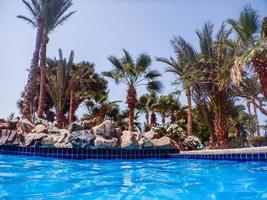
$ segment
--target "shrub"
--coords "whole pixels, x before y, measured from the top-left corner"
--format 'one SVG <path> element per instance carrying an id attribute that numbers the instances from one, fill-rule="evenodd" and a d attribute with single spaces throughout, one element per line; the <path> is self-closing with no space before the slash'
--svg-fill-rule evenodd
<path id="1" fill-rule="evenodd" d="M 169 137 L 175 141 L 176 141 L 179 146 L 181 150 L 194 150 L 198 149 L 201 143 L 200 139 L 197 137 L 192 135 L 188 136 L 186 133 L 186 127 L 185 122 L 184 120 L 180 120 L 173 124 L 165 124 L 159 125 L 156 127 L 152 128 L 153 131 L 158 133 L 162 136 L 166 136 Z"/>
<path id="2" fill-rule="evenodd" d="M 264 136 L 255 136 L 257 137 L 253 137 L 249 139 L 249 143 L 253 146 L 255 147 L 262 146 L 267 146 L 267 136 L 263 137 Z"/>

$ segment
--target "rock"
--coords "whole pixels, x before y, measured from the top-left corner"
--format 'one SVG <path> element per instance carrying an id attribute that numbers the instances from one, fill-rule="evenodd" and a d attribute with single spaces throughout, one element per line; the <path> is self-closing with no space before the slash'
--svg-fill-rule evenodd
<path id="1" fill-rule="evenodd" d="M 32 134 L 26 134 L 28 135 L 24 135 L 24 144 L 25 146 L 29 146 L 33 144 L 34 142 L 34 136 L 36 135 Z"/>
<path id="2" fill-rule="evenodd" d="M 44 133 L 37 133 L 39 134 L 34 134 L 34 140 L 41 140 L 46 137 L 48 137 L 48 135 Z"/>
<path id="3" fill-rule="evenodd" d="M 56 134 L 60 133 L 60 131 L 57 127 L 53 126 L 50 126 L 48 129 L 48 133 L 51 134 Z"/>
<path id="4" fill-rule="evenodd" d="M 50 147 L 54 147 L 54 146 L 56 142 L 54 138 L 50 136 L 46 136 L 48 137 L 44 137 L 41 141 L 41 145 L 43 146 Z"/>
<path id="5" fill-rule="evenodd" d="M 72 122 L 74 123 L 71 123 L 68 130 L 70 131 L 68 132 L 80 131 L 78 130 L 83 130 L 82 126 L 78 123 L 76 122 Z"/>
<path id="6" fill-rule="evenodd" d="M 154 146 L 153 142 L 147 138 L 146 137 L 142 137 L 138 142 L 139 147 L 143 148 L 146 147 L 144 148 L 153 147 Z"/>
<path id="7" fill-rule="evenodd" d="M 54 146 L 57 148 L 72 148 L 72 147 L 71 143 L 67 142 L 68 143 L 56 143 Z"/>
<path id="8" fill-rule="evenodd" d="M 170 138 L 166 136 L 163 137 L 158 139 L 153 139 L 152 142 L 153 143 L 155 147 L 168 148 L 178 148 L 178 144 L 173 140 Z"/>
<path id="9" fill-rule="evenodd" d="M 38 133 L 48 133 L 48 131 L 45 125 L 41 124 L 38 124 L 35 128 L 35 132 Z"/>
<path id="10" fill-rule="evenodd" d="M 0 132 L 0 144 L 8 144 L 19 145 L 20 143 L 20 141 L 18 133 L 16 130 L 1 129 Z"/>
<path id="11" fill-rule="evenodd" d="M 66 137 L 67 139 L 68 134 L 66 133 L 62 133 L 64 134 L 61 134 L 59 138 L 57 140 L 58 143 L 62 143 L 65 139 Z"/>
<path id="12" fill-rule="evenodd" d="M 86 148 L 92 146 L 93 142 L 93 141 L 95 138 L 94 134 L 91 131 L 87 130 L 81 130 L 72 132 L 71 133 L 68 139 L 70 143 L 71 143 L 74 148 Z"/>
<path id="13" fill-rule="evenodd" d="M 120 137 L 121 141 L 121 147 L 124 148 L 137 148 L 138 146 L 138 139 L 139 139 L 137 135 L 139 135 L 139 133 L 138 132 L 124 131 L 122 133 L 121 139 Z"/>
<path id="14" fill-rule="evenodd" d="M 160 138 L 160 134 L 151 130 L 142 134 L 149 140 L 155 139 L 159 139 Z"/>
<path id="15" fill-rule="evenodd" d="M 17 129 L 16 128 L 16 124 L 19 122 L 19 118 L 15 118 L 10 120 L 7 122 L 8 126 L 7 124 L 8 128 L 8 129 L 13 130 Z"/>
<path id="16" fill-rule="evenodd" d="M 29 120 L 25 119 L 21 119 L 18 123 L 17 125 L 17 129 L 21 132 L 30 133 L 35 127 Z"/>
<path id="17" fill-rule="evenodd" d="M 86 120 L 85 120 L 80 123 L 80 124 L 83 130 L 87 130 L 91 129 L 91 125 L 90 121 Z"/>
<path id="18" fill-rule="evenodd" d="M 0 129 L 8 129 L 8 123 L 6 122 L 0 122 Z"/>
<path id="19" fill-rule="evenodd" d="M 94 143 L 96 147 L 117 147 L 118 145 L 118 138 L 106 139 L 100 136 L 99 136 L 95 139 Z"/>
<path id="20" fill-rule="evenodd" d="M 116 137 L 119 138 L 123 135 L 122 134 L 121 128 L 115 128 Z"/>
<path id="21" fill-rule="evenodd" d="M 115 137 L 116 134 L 114 125 L 112 121 L 110 120 L 105 120 L 104 122 L 99 125 L 92 128 L 93 132 L 95 135 L 96 136 L 101 136 L 107 139 L 111 139 L 111 138 Z"/>

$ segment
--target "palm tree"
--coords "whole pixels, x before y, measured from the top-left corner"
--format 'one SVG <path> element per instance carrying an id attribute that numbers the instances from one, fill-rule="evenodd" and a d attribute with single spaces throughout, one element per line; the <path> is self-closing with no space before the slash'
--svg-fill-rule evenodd
<path id="1" fill-rule="evenodd" d="M 41 45 L 42 41 L 45 23 L 45 12 L 48 7 L 48 5 L 49 1 L 41 0 L 34 0 L 28 1 L 24 0 L 22 1 L 27 8 L 31 16 L 29 17 L 18 15 L 17 17 L 29 23 L 35 28 L 37 29 L 36 37 L 35 42 L 35 46 L 33 55 L 29 71 L 27 83 L 25 88 L 25 92 L 23 104 L 23 116 L 28 119 L 31 120 L 31 115 L 33 107 L 34 92 L 36 88 L 36 77 L 38 73 L 38 66 L 40 50 Z"/>
<path id="2" fill-rule="evenodd" d="M 238 38 L 237 39 L 242 42 L 243 51 L 236 55 L 236 61 L 233 67 L 232 71 L 233 76 L 233 80 L 238 86 L 242 79 L 242 68 L 244 64 L 252 64 L 253 67 L 258 76 L 262 89 L 266 101 L 267 99 L 267 53 L 266 49 L 267 29 L 267 17 L 263 18 L 262 23 L 260 28 L 259 17 L 257 11 L 252 8 L 250 5 L 244 7 L 239 16 L 238 20 L 228 19 L 227 21 L 233 28 L 237 34 Z"/>
<path id="3" fill-rule="evenodd" d="M 170 115 L 170 122 L 171 124 L 175 123 L 176 120 L 175 113 L 176 112 L 181 109 L 181 106 L 178 100 L 179 99 L 174 96 L 176 95 L 170 94 L 167 97 L 167 99 L 168 111 Z"/>
<path id="4" fill-rule="evenodd" d="M 166 114 L 167 114 L 169 110 L 168 103 L 168 96 L 162 95 L 161 95 L 158 100 L 155 106 L 156 106 L 156 109 L 158 113 L 160 113 L 162 120 L 162 124 L 165 124 L 166 120 Z"/>
<path id="5" fill-rule="evenodd" d="M 145 94 L 141 96 L 138 101 L 138 110 L 140 110 L 140 112 L 145 113 L 146 125 L 149 126 L 149 110 L 150 110 L 148 106 L 149 96 L 149 94 Z"/>
<path id="6" fill-rule="evenodd" d="M 229 148 L 228 137 L 228 122 L 227 118 L 232 114 L 230 112 L 234 103 L 234 96 L 231 88 L 230 75 L 230 69 L 233 64 L 234 60 L 234 53 L 232 49 L 228 47 L 225 43 L 231 33 L 231 30 L 226 30 L 225 26 L 223 23 L 216 36 L 214 40 L 213 35 L 213 25 L 209 23 L 206 23 L 201 31 L 197 31 L 198 36 L 200 44 L 200 53 L 198 58 L 198 62 L 193 65 L 187 70 L 191 70 L 188 74 L 188 80 L 190 84 L 194 84 L 194 88 L 200 93 L 203 98 L 212 109 L 214 113 L 214 124 L 218 139 L 220 148 Z"/>
<path id="7" fill-rule="evenodd" d="M 119 84 L 120 83 L 124 83 L 127 87 L 127 101 L 129 112 L 129 126 L 128 124 L 129 131 L 134 131 L 134 120 L 135 110 L 137 106 L 138 100 L 137 102 L 137 97 L 136 88 L 139 86 L 145 86 L 150 91 L 160 91 L 161 87 L 161 83 L 156 79 L 161 75 L 158 71 L 154 70 L 150 70 L 149 68 L 151 64 L 151 59 L 149 55 L 145 54 L 140 54 L 135 63 L 129 52 L 124 49 L 123 48 L 124 56 L 120 59 L 114 56 L 111 56 L 108 58 L 114 68 L 112 71 L 107 72 L 103 72 L 104 76 L 114 79 L 115 83 Z"/>
<path id="8" fill-rule="evenodd" d="M 37 116 L 41 118 L 42 116 L 43 118 L 43 113 L 45 105 L 45 97 L 46 93 L 45 89 L 46 79 L 45 75 L 46 57 L 46 49 L 49 39 L 48 35 L 57 27 L 61 25 L 75 13 L 75 11 L 70 12 L 66 14 L 65 14 L 68 9 L 72 6 L 72 0 L 47 0 L 47 1 L 49 5 L 44 14 L 45 22 L 43 37 L 41 46 L 40 57 L 40 74 L 41 78 L 40 79 L 39 102 Z"/>
<path id="9" fill-rule="evenodd" d="M 54 104 L 57 116 L 57 124 L 58 128 L 63 128 L 64 124 L 64 110 L 65 106 L 69 101 L 70 88 L 69 81 L 71 76 L 71 72 L 73 63 L 74 52 L 72 50 L 71 52 L 68 61 L 65 59 L 63 57 L 61 49 L 59 49 L 59 57 L 58 61 L 56 58 L 53 60 L 49 59 L 47 60 L 48 64 L 48 68 L 46 70 L 46 74 L 47 80 L 46 89 L 50 96 Z"/>
<path id="10" fill-rule="evenodd" d="M 187 133 L 191 136 L 193 129 L 192 108 L 191 97 L 191 87 L 190 85 L 186 85 L 183 79 L 184 79 L 187 73 L 186 66 L 190 63 L 194 63 L 196 62 L 197 54 L 193 47 L 181 37 L 174 37 L 174 39 L 170 41 L 176 55 L 176 61 L 174 58 L 170 57 L 170 59 L 166 58 L 157 58 L 156 60 L 164 63 L 168 65 L 168 67 L 166 71 L 169 72 L 173 73 L 178 76 L 176 77 L 178 78 L 178 82 L 182 84 L 183 88 L 185 89 L 185 93 L 187 98 L 188 110 L 187 109 L 188 117 Z"/>

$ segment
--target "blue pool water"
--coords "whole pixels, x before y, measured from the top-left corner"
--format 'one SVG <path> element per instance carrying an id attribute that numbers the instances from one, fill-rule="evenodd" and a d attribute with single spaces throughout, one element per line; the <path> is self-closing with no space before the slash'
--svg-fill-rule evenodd
<path id="1" fill-rule="evenodd" d="M 241 163 L 233 161 L 186 160 L 184 159 L 155 159 L 133 160 L 64 160 L 49 158 L 29 157 L 0 155 L 0 199 L 103 199 L 107 200 L 116 199 L 173 199 L 177 200 L 182 199 L 190 200 L 213 199 L 267 199 L 267 162 L 255 162 Z"/>

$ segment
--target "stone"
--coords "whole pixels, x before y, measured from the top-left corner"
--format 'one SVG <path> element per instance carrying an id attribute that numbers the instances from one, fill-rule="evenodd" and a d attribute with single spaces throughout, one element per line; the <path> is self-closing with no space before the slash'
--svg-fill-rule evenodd
<path id="1" fill-rule="evenodd" d="M 41 140 L 46 137 L 48 137 L 48 135 L 44 133 L 37 133 L 39 134 L 34 134 L 34 140 Z"/>
<path id="2" fill-rule="evenodd" d="M 84 121 L 80 122 L 80 124 L 83 130 L 87 130 L 91 129 L 91 125 L 90 121 L 86 120 L 82 120 Z"/>
<path id="3" fill-rule="evenodd" d="M 115 128 L 116 137 L 119 138 L 123 135 L 122 134 L 121 128 Z"/>
<path id="4" fill-rule="evenodd" d="M 104 122 L 99 125 L 92 128 L 93 132 L 95 135 L 96 136 L 101 136 L 107 139 L 109 139 L 113 138 L 116 134 L 114 125 L 112 121 L 110 120 L 105 120 Z"/>
<path id="5" fill-rule="evenodd" d="M 96 137 L 96 138 L 94 142 L 94 145 L 97 147 L 117 147 L 118 145 L 118 138 L 106 139 L 100 136 Z"/>
<path id="6" fill-rule="evenodd" d="M 68 132 L 80 131 L 78 130 L 83 130 L 82 126 L 78 123 L 76 122 L 72 122 L 74 123 L 71 123 L 68 130 L 70 131 Z"/>
<path id="7" fill-rule="evenodd" d="M 160 134 L 151 130 L 142 134 L 149 140 L 155 139 L 159 139 L 161 137 Z"/>
<path id="8" fill-rule="evenodd" d="M 166 136 L 162 137 L 158 139 L 155 139 L 151 140 L 155 147 L 168 148 L 178 148 L 178 144 L 173 140 L 170 138 Z"/>
<path id="9" fill-rule="evenodd" d="M 137 135 L 139 135 L 139 133 L 135 132 L 127 131 L 123 131 L 122 134 L 121 139 L 120 137 L 121 143 L 121 147 L 124 148 L 137 148 L 138 146 L 138 139 Z"/>
<path id="10" fill-rule="evenodd" d="M 68 143 L 56 143 L 54 146 L 57 148 L 72 148 L 72 147 L 71 143 L 67 142 Z"/>
<path id="11" fill-rule="evenodd" d="M 93 145 L 93 141 L 95 138 L 94 134 L 91 131 L 87 130 L 80 130 L 72 132 L 71 133 L 69 137 L 68 140 L 72 145 L 75 148 L 87 148 Z"/>
<path id="12" fill-rule="evenodd" d="M 139 147 L 143 148 L 147 148 L 155 146 L 154 145 L 152 141 L 145 137 L 142 137 L 139 141 L 138 139 L 138 143 Z"/>
<path id="13" fill-rule="evenodd" d="M 17 129 L 16 128 L 16 124 L 19 122 L 19 118 L 15 118 L 13 119 L 12 119 L 7 122 L 8 126 L 8 129 L 13 130 Z"/>
<path id="14" fill-rule="evenodd" d="M 16 130 L 1 129 L 0 132 L 0 144 L 8 144 L 19 145 L 20 143 L 20 141 L 18 133 Z"/>
<path id="15" fill-rule="evenodd" d="M 57 127 L 53 126 L 50 126 L 48 129 L 48 133 L 51 134 L 59 134 L 60 132 L 60 131 Z"/>
<path id="16" fill-rule="evenodd" d="M 25 119 L 21 119 L 18 123 L 17 125 L 17 129 L 21 132 L 30 133 L 35 127 L 29 120 Z"/>
<path id="17" fill-rule="evenodd" d="M 58 143 L 62 143 L 65 139 L 66 137 L 67 139 L 68 134 L 66 133 L 62 133 L 64 134 L 61 134 L 59 138 L 57 140 Z"/>
<path id="18" fill-rule="evenodd" d="M 45 125 L 41 124 L 37 124 L 39 125 L 36 125 L 35 130 L 36 133 L 47 133 L 48 131 Z"/>
<path id="19" fill-rule="evenodd" d="M 46 136 L 48 137 L 44 137 L 41 141 L 41 145 L 47 147 L 54 147 L 54 146 L 56 142 L 54 138 L 50 136 Z"/>

